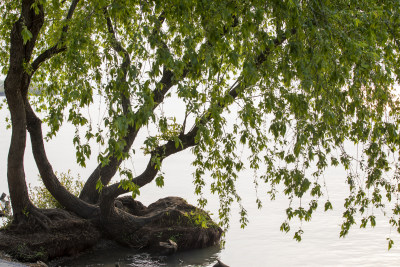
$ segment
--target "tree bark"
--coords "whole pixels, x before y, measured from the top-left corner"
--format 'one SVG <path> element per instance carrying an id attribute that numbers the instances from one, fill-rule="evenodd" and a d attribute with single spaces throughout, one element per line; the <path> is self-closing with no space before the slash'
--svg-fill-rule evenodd
<path id="1" fill-rule="evenodd" d="M 98 207 L 93 206 L 70 193 L 65 187 L 63 187 L 54 173 L 53 169 L 47 157 L 44 146 L 40 119 L 36 115 L 27 100 L 25 104 L 25 109 L 28 129 L 31 139 L 32 151 L 35 161 L 44 184 L 55 199 L 63 206 L 67 208 L 67 210 L 71 211 L 77 214 L 81 217 L 88 219 L 92 218 L 99 213 Z"/>
<path id="2" fill-rule="evenodd" d="M 25 99 L 27 95 L 30 79 L 29 75 L 24 70 L 23 64 L 30 61 L 36 40 L 44 21 L 43 7 L 39 5 L 39 13 L 35 15 L 35 11 L 30 6 L 36 1 L 30 0 L 23 0 L 20 18 L 15 23 L 11 32 L 10 60 L 10 64 L 8 73 L 4 83 L 5 93 L 11 116 L 12 124 L 12 135 L 8 158 L 7 176 L 15 223 L 23 222 L 34 207 L 29 198 L 26 183 L 23 163 L 26 143 L 26 119 L 24 107 Z M 25 43 L 22 36 L 23 25 L 32 33 L 32 38 Z"/>
<path id="3" fill-rule="evenodd" d="M 122 162 L 122 159 L 118 160 L 115 156 L 110 155 L 110 163 L 103 167 L 101 163 L 97 167 L 89 177 L 86 182 L 80 196 L 81 199 L 90 203 L 97 203 L 99 199 L 99 193 L 96 189 L 96 184 L 99 179 L 101 179 L 103 185 L 107 185 L 115 174 L 117 172 L 118 168 Z M 174 77 L 172 72 L 166 69 L 157 87 L 158 88 L 164 88 L 161 90 L 155 89 L 153 99 L 155 104 L 154 105 L 153 110 L 162 102 L 164 98 L 167 93 L 175 83 L 173 80 Z M 128 153 L 140 129 L 136 129 L 135 125 L 132 126 L 129 126 L 127 135 L 124 139 L 126 143 L 123 152 Z M 187 71 L 185 71 L 182 77 L 186 76 Z"/>

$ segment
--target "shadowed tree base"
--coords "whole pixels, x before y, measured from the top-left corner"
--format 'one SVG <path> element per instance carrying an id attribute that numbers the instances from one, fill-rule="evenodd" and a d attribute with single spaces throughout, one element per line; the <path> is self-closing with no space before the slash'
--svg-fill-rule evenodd
<path id="1" fill-rule="evenodd" d="M 28 219 L 24 227 L 16 227 L 12 225 L 8 228 L 0 231 L 0 250 L 7 253 L 17 260 L 25 262 L 46 261 L 59 257 L 74 255 L 94 246 L 103 238 L 114 240 L 122 245 L 138 249 L 146 249 L 157 250 L 159 243 L 172 240 L 178 244 L 178 250 L 194 249 L 203 248 L 217 244 L 220 239 L 222 231 L 211 219 L 207 213 L 189 204 L 181 198 L 171 197 L 161 199 L 147 207 L 129 197 L 122 197 L 116 200 L 116 213 L 111 219 L 106 221 L 95 218 L 89 220 L 80 218 L 73 214 L 62 210 L 41 210 L 49 218 L 47 230 L 40 226 L 33 219 L 30 226 Z M 123 214 L 127 213 L 139 217 L 150 218 L 147 222 L 140 226 L 127 223 Z"/>

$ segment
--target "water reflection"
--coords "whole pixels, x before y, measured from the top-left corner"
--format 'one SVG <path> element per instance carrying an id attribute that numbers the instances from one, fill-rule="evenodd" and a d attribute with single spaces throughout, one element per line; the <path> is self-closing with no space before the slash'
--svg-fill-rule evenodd
<path id="1" fill-rule="evenodd" d="M 162 256 L 154 254 L 140 252 L 136 250 L 129 249 L 121 247 L 109 249 L 101 249 L 86 253 L 72 259 L 68 259 L 63 261 L 59 261 L 51 263 L 50 266 L 54 266 L 67 267 L 71 266 L 82 267 L 92 267 L 96 266 L 111 267 L 115 267 L 117 263 L 121 267 L 151 267 L 166 266 L 170 267 L 179 266 L 203 266 L 201 267 L 211 266 L 215 263 L 219 257 L 221 249 L 218 245 L 212 247 L 196 250 L 179 252 L 170 256 Z"/>

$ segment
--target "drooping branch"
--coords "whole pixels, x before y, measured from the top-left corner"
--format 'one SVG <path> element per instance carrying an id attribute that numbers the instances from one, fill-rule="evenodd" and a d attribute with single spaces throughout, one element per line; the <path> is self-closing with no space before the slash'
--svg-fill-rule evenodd
<path id="1" fill-rule="evenodd" d="M 110 154 L 106 156 L 109 158 L 109 164 L 103 167 L 100 163 L 88 178 L 80 195 L 80 198 L 91 203 L 95 203 L 98 199 L 99 195 L 96 189 L 96 183 L 100 178 L 103 185 L 107 185 L 115 174 L 123 160 L 119 159 L 110 152 Z M 164 67 L 162 77 L 156 85 L 153 91 L 153 101 L 152 112 L 163 102 L 165 96 L 172 87 L 179 81 L 172 71 Z M 122 153 L 128 153 L 141 127 L 137 127 L 136 122 L 133 125 L 129 125 L 127 135 L 123 138 L 125 145 Z M 108 17 L 107 22 L 109 32 L 115 37 L 111 22 L 111 21 Z M 122 51 L 126 51 L 115 38 L 115 49 Z M 185 78 L 189 70 L 186 68 L 180 78 L 181 79 Z M 144 106 L 137 111 L 135 115 L 142 113 L 145 108 Z M 158 18 L 161 24 L 164 20 L 163 13 Z M 168 49 L 165 43 L 161 43 L 164 49 Z M 155 30 L 154 34 L 157 34 Z"/>
<path id="2" fill-rule="evenodd" d="M 189 132 L 185 134 L 181 133 L 179 137 L 181 142 L 178 147 L 173 139 L 167 142 L 167 143 L 156 148 L 150 153 L 151 155 L 146 168 L 143 172 L 132 180 L 133 183 L 139 187 L 141 187 L 149 183 L 154 180 L 159 171 L 156 166 L 157 157 L 161 165 L 163 160 L 172 155 L 188 148 L 192 147 L 196 145 L 195 138 L 200 128 L 199 125 L 194 125 Z M 111 199 L 115 198 L 122 194 L 130 192 L 129 190 L 123 189 L 119 182 L 114 184 L 107 187 L 103 188 L 104 194 Z M 198 120 L 200 124 L 204 125 L 212 119 L 210 109 Z M 235 98 L 238 96 L 238 91 L 241 85 L 239 82 L 235 87 L 230 90 L 229 95 Z M 102 199 L 105 199 L 104 195 Z"/>
<path id="3" fill-rule="evenodd" d="M 78 3 L 81 0 L 73 0 L 70 7 L 66 17 L 65 20 L 65 24 L 62 29 L 60 38 L 57 43 L 43 52 L 33 61 L 31 65 L 32 69 L 31 75 L 32 75 L 36 72 L 40 65 L 41 64 L 55 55 L 60 53 L 66 51 L 67 48 L 64 43 L 69 27 L 69 22 L 71 19 L 73 15 Z"/>
<path id="4" fill-rule="evenodd" d="M 122 159 L 119 159 L 111 154 L 107 156 L 111 159 L 110 160 L 108 165 L 104 166 L 100 163 L 88 178 L 80 195 L 80 198 L 91 203 L 95 203 L 97 200 L 99 195 L 96 189 L 96 183 L 100 178 L 103 185 L 107 185 L 115 174 L 118 168 L 122 162 Z M 154 103 L 153 110 L 162 102 L 164 98 L 167 93 L 175 84 L 173 81 L 173 75 L 171 71 L 166 71 L 158 84 L 162 84 L 162 90 L 156 91 L 154 98 Z M 126 144 L 123 150 L 124 153 L 128 153 L 138 133 L 140 128 L 136 129 L 136 125 L 128 126 L 128 133 L 124 140 Z M 136 114 L 142 111 L 141 108 Z"/>
<path id="5" fill-rule="evenodd" d="M 103 167 L 101 163 L 98 166 L 88 179 L 80 196 L 83 200 L 94 203 L 98 200 L 99 194 L 96 190 L 96 183 L 100 178 L 103 185 L 107 185 L 115 174 L 123 159 L 118 159 L 111 154 L 109 164 Z M 163 102 L 165 96 L 172 87 L 178 82 L 179 82 L 175 74 L 164 66 L 163 67 L 163 75 L 153 91 L 153 98 L 154 104 L 152 110 L 154 111 L 159 104 Z M 125 154 L 129 151 L 135 139 L 137 134 L 141 127 L 135 127 L 138 125 L 134 125 L 128 127 L 128 133 L 124 140 L 126 144 L 123 151 Z M 184 68 L 183 74 L 179 78 L 180 81 L 185 78 L 189 71 L 189 67 Z M 164 12 L 157 18 L 160 23 L 159 28 L 165 19 Z M 239 22 L 237 18 L 233 16 L 234 22 L 230 27 L 236 27 Z M 168 47 L 165 43 L 161 41 L 160 44 L 163 49 L 169 51 Z M 223 31 L 222 36 L 228 32 L 228 28 L 226 26 Z M 153 31 L 153 34 L 157 34 L 159 27 Z M 212 46 L 208 39 L 206 45 Z M 136 114 L 140 113 L 142 110 L 140 109 Z"/>
<path id="6" fill-rule="evenodd" d="M 101 176 L 102 178 L 102 182 L 107 184 L 107 180 L 111 179 L 116 172 L 117 168 L 121 164 L 121 160 L 111 154 L 107 156 L 111 159 L 110 160 L 109 164 L 105 166 L 99 164 L 92 174 L 88 178 L 80 194 L 80 198 L 90 203 L 95 203 L 98 196 L 97 192 L 94 190 L 96 183 Z M 122 75 L 117 78 L 116 86 L 122 86 L 123 83 L 126 83 L 126 79 L 127 73 L 131 63 L 129 54 L 115 35 L 115 31 L 110 18 L 108 12 L 107 8 L 103 8 L 103 12 L 106 20 L 108 33 L 110 34 L 112 47 L 117 53 L 123 53 L 123 61 L 119 69 L 122 70 Z M 133 142 L 137 134 L 131 126 L 128 130 L 128 135 L 123 139 L 127 145 L 124 151 L 125 153 L 129 151 L 130 147 L 129 144 Z M 122 102 L 122 106 L 124 115 L 127 115 L 131 107 L 129 96 L 126 96 L 124 91 L 121 94 Z"/>
<path id="7" fill-rule="evenodd" d="M 131 63 L 130 56 L 128 52 L 126 50 L 118 40 L 115 34 L 115 31 L 108 13 L 107 7 L 106 9 L 105 7 L 103 11 L 106 19 L 108 32 L 111 36 L 112 40 L 111 39 L 112 47 L 117 53 L 122 53 L 123 55 L 123 61 L 120 67 L 122 71 L 122 76 L 117 77 L 117 84 L 116 82 L 117 87 L 121 86 L 124 83 L 126 83 L 126 78 L 129 67 Z M 121 94 L 122 102 L 122 106 L 124 115 L 127 115 L 129 110 L 131 107 L 129 96 L 126 95 L 124 91 Z"/>
<path id="8" fill-rule="evenodd" d="M 95 188 L 98 180 L 101 179 L 102 185 L 107 185 L 115 174 L 123 159 L 118 159 L 110 153 L 107 157 L 110 159 L 108 165 L 104 166 L 100 163 L 90 176 L 86 182 L 80 196 L 84 200 L 93 203 L 97 202 L 99 195 Z M 163 68 L 163 74 L 153 91 L 153 103 L 152 112 L 156 109 L 160 103 L 162 103 L 166 95 L 171 88 L 186 77 L 189 72 L 190 66 L 186 66 L 179 77 L 164 65 Z M 133 125 L 128 127 L 128 133 L 124 140 L 126 145 L 123 150 L 124 153 L 128 153 L 142 125 Z M 152 31 L 153 36 L 159 32 L 162 24 L 165 20 L 165 15 L 163 11 L 158 18 L 159 25 Z M 159 41 L 160 48 L 167 50 L 169 53 L 169 48 L 165 42 Z M 235 27 L 238 25 L 239 21 L 234 15 L 233 18 L 234 22 L 230 27 Z M 134 114 L 137 115 L 142 112 L 145 107 L 142 107 Z M 228 32 L 228 28 L 224 26 L 224 30 L 222 36 Z M 206 45 L 212 46 L 208 39 Z"/>
<path id="9" fill-rule="evenodd" d="M 195 140 L 201 125 L 204 125 L 213 119 L 211 110 L 213 110 L 216 106 L 222 110 L 225 106 L 218 102 L 209 107 L 202 117 L 199 118 L 197 124 L 194 125 L 189 132 L 185 134 L 182 132 L 179 137 L 181 142 L 178 147 L 173 139 L 158 147 L 151 152 L 151 156 L 146 168 L 139 176 L 135 177 L 132 181 L 136 186 L 141 187 L 151 182 L 157 176 L 158 170 L 155 162 L 156 162 L 157 157 L 160 165 L 164 159 L 187 148 L 195 146 L 196 142 Z M 104 205 L 109 206 L 115 198 L 122 194 L 130 192 L 123 188 L 120 183 L 116 183 L 107 187 L 103 188 L 103 193 L 101 206 Z M 266 61 L 272 50 L 278 46 L 282 45 L 287 39 L 287 34 L 283 34 L 274 40 L 273 41 L 273 46 L 267 48 L 256 58 L 255 63 L 257 67 Z M 244 82 L 241 77 L 239 77 L 227 94 L 233 99 L 236 99 L 242 91 L 246 89 Z M 297 31 L 295 30 L 290 31 L 290 35 L 294 35 Z"/>

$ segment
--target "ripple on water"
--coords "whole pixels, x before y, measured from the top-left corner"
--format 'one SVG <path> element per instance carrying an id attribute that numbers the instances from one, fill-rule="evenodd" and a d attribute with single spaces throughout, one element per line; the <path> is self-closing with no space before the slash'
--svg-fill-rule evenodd
<path id="1" fill-rule="evenodd" d="M 72 259 L 68 259 L 61 261 L 53 262 L 50 266 L 65 267 L 93 267 L 97 266 L 108 267 L 115 267 L 116 263 L 118 263 L 120 267 L 159 267 L 163 266 L 174 267 L 178 267 L 182 266 L 189 267 L 193 266 L 200 267 L 212 266 L 220 256 L 221 249 L 218 245 L 198 250 L 192 250 L 180 252 L 170 256 L 162 256 L 149 253 L 145 253 L 130 249 L 121 247 L 97 250 L 79 256 Z"/>
<path id="2" fill-rule="evenodd" d="M 146 253 L 142 253 L 140 254 L 132 255 L 127 257 L 126 261 L 131 261 L 131 263 L 127 264 L 128 266 L 137 267 L 145 266 L 148 267 L 152 267 L 167 266 L 165 262 L 166 257 L 159 257 L 161 256 L 156 257 Z"/>

